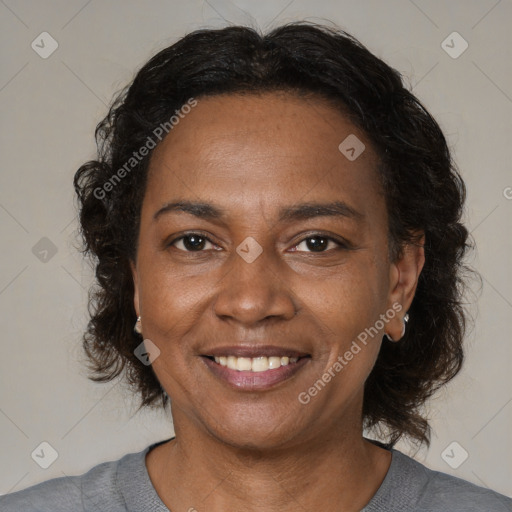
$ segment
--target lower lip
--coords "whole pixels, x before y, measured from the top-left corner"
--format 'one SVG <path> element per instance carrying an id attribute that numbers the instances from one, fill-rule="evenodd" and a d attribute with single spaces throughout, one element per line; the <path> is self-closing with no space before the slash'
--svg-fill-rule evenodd
<path id="1" fill-rule="evenodd" d="M 259 391 L 268 389 L 280 383 L 289 379 L 295 375 L 307 364 L 310 358 L 306 357 L 300 359 L 295 363 L 291 363 L 285 366 L 260 372 L 242 371 L 234 370 L 221 365 L 206 357 L 201 358 L 215 376 L 239 390 Z"/>

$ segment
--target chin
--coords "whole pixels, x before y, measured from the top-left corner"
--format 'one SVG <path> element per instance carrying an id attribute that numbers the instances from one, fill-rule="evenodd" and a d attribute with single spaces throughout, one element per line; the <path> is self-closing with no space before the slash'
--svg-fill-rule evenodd
<path id="1" fill-rule="evenodd" d="M 241 450 L 256 451 L 274 450 L 293 444 L 294 440 L 304 437 L 305 426 L 301 428 L 297 412 L 281 409 L 282 413 L 275 415 L 269 414 L 267 408 L 251 407 L 248 411 L 238 408 L 236 414 L 232 411 L 216 416 L 220 419 L 218 423 L 213 423 L 206 418 L 205 425 L 210 434 L 225 444 Z"/>

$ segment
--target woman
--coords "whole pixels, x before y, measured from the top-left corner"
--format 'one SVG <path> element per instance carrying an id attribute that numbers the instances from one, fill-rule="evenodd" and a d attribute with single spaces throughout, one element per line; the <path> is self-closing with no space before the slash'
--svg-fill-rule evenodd
<path id="1" fill-rule="evenodd" d="M 392 448 L 401 437 L 429 445 L 430 430 L 421 408 L 430 396 L 459 372 L 462 364 L 465 314 L 461 306 L 463 261 L 469 234 L 460 221 L 466 191 L 439 127 L 414 96 L 404 88 L 400 75 L 345 33 L 301 22 L 278 28 L 264 37 L 244 26 L 194 32 L 159 53 L 143 67 L 97 128 L 98 159 L 84 164 L 74 176 L 85 250 L 97 258 L 97 288 L 84 345 L 97 381 L 109 381 L 124 371 L 141 398 L 141 406 L 171 406 L 176 436 L 109 463 L 100 464 L 81 476 L 54 479 L 0 499 L 2 510 L 257 511 L 512 511 L 512 499 L 428 468 Z M 386 443 L 363 437 L 364 430 L 384 439 Z"/>

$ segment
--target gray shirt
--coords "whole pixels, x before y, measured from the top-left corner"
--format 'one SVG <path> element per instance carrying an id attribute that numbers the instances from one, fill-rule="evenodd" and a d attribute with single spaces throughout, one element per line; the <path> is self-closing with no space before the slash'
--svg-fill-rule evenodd
<path id="1" fill-rule="evenodd" d="M 145 456 L 150 449 L 167 441 L 151 444 L 141 452 L 128 454 L 118 460 L 99 464 L 83 475 L 55 478 L 20 491 L 0 497 L 0 512 L 171 512 L 162 502 L 151 483 L 145 463 Z M 395 449 L 391 449 L 392 461 L 386 477 L 371 501 L 361 512 L 512 512 L 512 499 L 457 478 L 430 469 Z M 200 503 L 192 504 L 190 509 L 202 510 Z"/>

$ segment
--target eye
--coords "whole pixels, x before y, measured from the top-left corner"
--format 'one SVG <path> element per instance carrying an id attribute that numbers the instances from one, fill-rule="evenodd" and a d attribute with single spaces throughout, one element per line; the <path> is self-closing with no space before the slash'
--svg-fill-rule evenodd
<path id="1" fill-rule="evenodd" d="M 294 247 L 294 252 L 305 252 L 303 248 L 307 248 L 308 252 L 314 252 L 318 253 L 327 252 L 327 248 L 329 247 L 329 243 L 331 243 L 330 249 L 335 249 L 348 247 L 342 242 L 337 240 L 332 237 L 324 235 L 319 233 L 315 233 L 302 240 L 301 242 Z M 303 249 L 299 249 L 302 245 Z"/>
<path id="2" fill-rule="evenodd" d="M 204 235 L 200 233 L 190 233 L 179 237 L 175 239 L 169 243 L 169 246 L 173 246 L 182 251 L 189 252 L 202 252 L 207 244 L 209 244 L 213 247 L 217 247 Z"/>
<path id="3" fill-rule="evenodd" d="M 304 239 L 292 248 L 292 252 L 304 252 L 323 253 L 337 249 L 348 248 L 348 244 L 329 236 L 324 235 L 320 233 L 314 233 Z M 176 248 L 184 252 L 202 252 L 209 249 L 219 250 L 219 247 L 212 242 L 206 235 L 198 232 L 194 232 L 183 235 L 171 241 L 168 245 Z M 210 247 L 206 246 L 210 243 Z"/>

